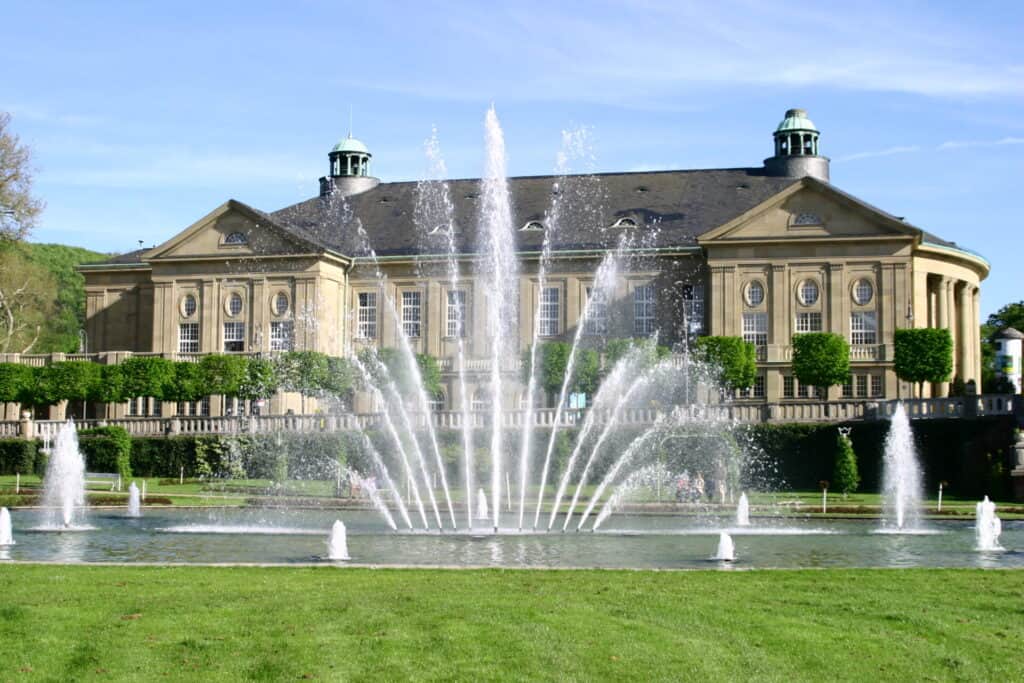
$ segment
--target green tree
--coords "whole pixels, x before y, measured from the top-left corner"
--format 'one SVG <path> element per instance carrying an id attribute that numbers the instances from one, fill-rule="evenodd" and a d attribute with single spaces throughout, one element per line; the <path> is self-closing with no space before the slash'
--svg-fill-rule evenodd
<path id="1" fill-rule="evenodd" d="M 32 370 L 30 366 L 17 363 L 0 363 L 0 402 L 17 402 L 24 386 L 32 381 Z"/>
<path id="2" fill-rule="evenodd" d="M 36 353 L 69 352 L 78 352 L 80 342 L 79 333 L 85 326 L 85 304 L 86 300 L 83 275 L 76 270 L 79 265 L 105 260 L 110 256 L 81 248 L 56 244 L 45 244 L 23 243 L 21 246 L 28 260 L 48 272 L 55 282 L 53 315 L 44 320 L 40 337 L 34 349 Z"/>
<path id="3" fill-rule="evenodd" d="M 568 342 L 542 342 L 537 346 L 538 366 L 538 385 L 547 394 L 558 394 L 561 390 L 567 371 L 572 347 Z M 574 362 L 573 375 L 568 388 L 570 392 L 592 394 L 596 391 L 601 379 L 600 364 L 600 357 L 594 350 L 578 348 Z M 527 351 L 523 353 L 522 374 L 524 382 L 528 381 L 531 371 L 531 353 Z"/>
<path id="4" fill-rule="evenodd" d="M 327 383 L 324 388 L 328 392 L 336 396 L 344 396 L 351 392 L 355 383 L 355 372 L 352 364 L 347 358 L 333 357 L 328 357 L 328 368 Z M 435 359 L 430 359 L 434 361 L 434 366 L 437 370 L 436 378 L 432 380 L 440 384 L 440 372 Z"/>
<path id="5" fill-rule="evenodd" d="M 706 336 L 698 338 L 695 347 L 698 357 L 718 370 L 718 379 L 726 388 L 733 389 L 749 387 L 753 385 L 757 375 L 755 346 L 739 337 L 727 336 Z"/>
<path id="6" fill-rule="evenodd" d="M 202 373 L 206 395 L 238 396 L 240 389 L 247 378 L 247 369 L 248 359 L 242 356 L 223 354 L 210 354 L 202 358 L 199 363 Z"/>
<path id="7" fill-rule="evenodd" d="M 794 336 L 792 340 L 793 350 L 792 368 L 794 374 L 802 384 L 825 387 L 846 383 L 850 376 L 849 356 L 850 352 L 848 342 L 842 336 L 832 333 L 805 333 Z"/>
<path id="8" fill-rule="evenodd" d="M 57 314 L 55 297 L 58 288 L 55 280 L 47 270 L 27 258 L 21 245 L 0 242 L 0 353 L 28 353 L 34 350 L 43 334 L 44 329 Z"/>
<path id="9" fill-rule="evenodd" d="M 0 111 L 0 241 L 10 241 L 24 239 L 35 225 L 36 220 L 45 205 L 32 195 L 32 179 L 31 152 L 10 129 L 11 114 Z"/>
<path id="10" fill-rule="evenodd" d="M 281 390 L 299 393 L 305 396 L 317 396 L 329 380 L 330 368 L 327 355 L 318 352 L 310 351 L 294 351 L 281 354 L 276 360 L 278 378 Z"/>
<path id="11" fill-rule="evenodd" d="M 857 457 L 849 438 L 842 433 L 837 436 L 836 452 L 832 478 L 832 484 L 835 489 L 846 495 L 857 490 L 860 482 L 860 477 L 857 464 Z"/>
<path id="12" fill-rule="evenodd" d="M 258 358 L 253 358 L 248 361 L 246 376 L 239 389 L 239 397 L 246 400 L 271 398 L 277 391 L 279 382 L 276 363 L 268 359 Z"/>
<path id="13" fill-rule="evenodd" d="M 410 395 L 415 389 L 414 376 L 404 353 L 398 349 L 390 348 L 382 348 L 376 351 L 377 358 L 385 367 L 391 380 L 395 382 L 397 388 L 404 395 Z M 437 396 L 442 392 L 440 367 L 436 359 L 426 354 L 416 354 L 415 359 L 425 391 L 430 396 Z M 369 365 L 365 364 L 370 370 L 375 364 L 371 361 Z"/>
<path id="14" fill-rule="evenodd" d="M 944 382 L 949 380 L 953 369 L 953 342 L 949 330 L 936 328 L 896 329 L 894 336 L 894 369 L 900 379 L 918 384 L 920 396 L 924 382 Z"/>
<path id="15" fill-rule="evenodd" d="M 640 346 L 648 357 L 644 365 L 650 365 L 671 355 L 671 348 L 661 345 L 656 345 L 652 339 L 636 339 L 630 338 L 622 339 L 608 339 L 604 349 L 604 359 L 606 371 L 611 369 L 625 355 Z"/>
<path id="16" fill-rule="evenodd" d="M 165 388 L 174 380 L 175 364 L 169 360 L 156 356 L 133 356 L 126 359 L 120 364 L 123 384 L 123 395 L 125 399 L 144 397 L 150 397 L 163 400 Z"/>
<path id="17" fill-rule="evenodd" d="M 92 401 L 106 403 L 118 403 L 127 399 L 124 388 L 124 375 L 121 365 L 100 365 L 99 370 L 99 376 L 97 381 L 93 386 L 93 390 L 88 398 Z"/>
<path id="18" fill-rule="evenodd" d="M 981 390 L 987 393 L 1006 393 L 1008 383 L 997 375 L 995 367 L 996 346 L 994 338 L 997 333 L 1009 326 L 1024 333 L 1024 300 L 1005 305 L 987 318 L 986 322 L 982 324 L 980 329 L 981 339 L 982 365 Z"/>
<path id="19" fill-rule="evenodd" d="M 205 372 L 198 362 L 179 361 L 173 364 L 173 372 L 164 390 L 163 398 L 168 401 L 183 402 L 198 401 L 210 393 L 207 388 Z"/>

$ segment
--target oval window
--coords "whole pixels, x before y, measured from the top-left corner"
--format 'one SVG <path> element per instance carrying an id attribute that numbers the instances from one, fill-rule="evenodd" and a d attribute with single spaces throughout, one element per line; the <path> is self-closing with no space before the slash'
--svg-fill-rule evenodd
<path id="1" fill-rule="evenodd" d="M 197 300 L 195 296 L 191 294 L 187 294 L 182 301 L 182 312 L 184 317 L 188 318 L 194 315 L 197 310 Z"/>
<path id="2" fill-rule="evenodd" d="M 243 306 L 243 302 L 242 298 L 239 294 L 235 293 L 230 295 L 228 302 L 228 311 L 231 316 L 237 316 L 242 312 Z"/>
<path id="3" fill-rule="evenodd" d="M 274 313 L 279 316 L 285 315 L 289 309 L 289 303 L 287 295 L 283 292 L 279 292 L 274 298 L 273 309 Z"/>
<path id="4" fill-rule="evenodd" d="M 853 298 L 856 304 L 863 305 L 869 303 L 873 297 L 873 286 L 867 279 L 860 279 L 855 284 L 853 292 Z"/>
<path id="5" fill-rule="evenodd" d="M 747 302 L 751 307 L 756 307 L 762 304 L 764 300 L 764 289 L 760 282 L 755 281 L 750 283 L 747 285 L 746 296 Z"/>
<path id="6" fill-rule="evenodd" d="M 813 305 L 818 301 L 819 295 L 819 288 L 816 282 L 812 280 L 804 280 L 800 285 L 798 294 L 801 302 L 805 305 Z"/>

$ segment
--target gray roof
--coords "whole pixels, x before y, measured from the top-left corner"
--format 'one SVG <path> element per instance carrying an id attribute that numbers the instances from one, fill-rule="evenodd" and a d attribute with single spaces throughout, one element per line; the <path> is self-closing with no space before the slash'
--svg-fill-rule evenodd
<path id="1" fill-rule="evenodd" d="M 800 180 L 789 177 L 771 177 L 759 168 L 600 174 L 563 177 L 539 176 L 510 178 L 508 182 L 518 251 L 540 250 L 544 232 L 519 230 L 530 221 L 545 222 L 555 199 L 561 202 L 553 246 L 557 250 L 606 248 L 617 244 L 624 229 L 611 227 L 618 219 L 631 218 L 636 222 L 634 245 L 652 247 L 695 247 L 697 236 L 744 213 Z M 430 234 L 429 220 L 417 222 L 418 182 L 383 183 L 368 191 L 343 199 L 335 195 L 310 199 L 269 214 L 274 221 L 306 239 L 343 254 L 355 256 L 366 254 L 364 241 L 359 237 L 356 218 L 365 230 L 372 248 L 381 256 L 441 253 L 447 251 L 447 234 Z M 456 240 L 459 253 L 476 253 L 482 247 L 479 232 L 482 186 L 480 179 L 464 179 L 447 182 L 456 222 Z"/>
<path id="2" fill-rule="evenodd" d="M 1024 340 L 1024 334 L 1012 327 L 1007 327 L 995 335 L 995 339 L 1020 339 Z"/>

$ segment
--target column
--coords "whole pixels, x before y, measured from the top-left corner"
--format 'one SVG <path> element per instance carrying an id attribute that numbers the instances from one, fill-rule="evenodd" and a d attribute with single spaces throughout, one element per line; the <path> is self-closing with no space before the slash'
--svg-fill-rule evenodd
<path id="1" fill-rule="evenodd" d="M 826 330 L 849 339 L 849 322 L 845 315 L 847 308 L 847 298 L 844 285 L 844 264 L 830 263 L 828 267 L 828 295 L 827 310 L 829 314 L 828 324 Z"/>
<path id="2" fill-rule="evenodd" d="M 770 326 L 769 351 L 768 360 L 778 361 L 782 359 L 782 348 L 789 345 L 791 338 L 789 306 L 791 299 L 787 282 L 787 265 L 772 265 L 768 287 Z M 766 394 L 771 397 L 769 401 L 781 399 L 781 378 L 776 382 L 780 385 L 776 394 L 768 394 L 766 385 Z"/>
<path id="3" fill-rule="evenodd" d="M 969 284 L 961 281 L 958 286 L 958 315 L 957 356 L 959 360 L 957 371 L 964 382 L 972 378 L 972 363 L 973 337 L 970 324 L 972 305 Z"/>
<path id="4" fill-rule="evenodd" d="M 980 330 L 980 288 L 976 286 L 972 286 L 972 310 L 970 323 L 972 326 L 972 348 L 973 348 L 971 369 L 976 382 L 978 395 L 982 393 L 983 389 L 981 385 L 982 371 L 982 364 Z"/>
<path id="5" fill-rule="evenodd" d="M 950 279 L 944 276 L 939 279 L 936 293 L 937 303 L 937 327 L 941 329 L 949 329 L 951 325 L 950 321 L 951 317 L 951 311 L 949 291 Z M 939 397 L 943 397 L 948 395 L 949 382 L 941 382 L 933 385 L 933 396 Z"/>

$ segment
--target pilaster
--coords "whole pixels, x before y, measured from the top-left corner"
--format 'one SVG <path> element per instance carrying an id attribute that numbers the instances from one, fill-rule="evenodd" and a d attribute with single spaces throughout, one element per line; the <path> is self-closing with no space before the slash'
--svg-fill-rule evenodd
<path id="1" fill-rule="evenodd" d="M 846 313 L 848 308 L 845 287 L 844 265 L 839 263 L 828 263 L 828 278 L 829 294 L 827 308 L 829 313 L 828 330 L 849 339 L 849 321 Z"/>

